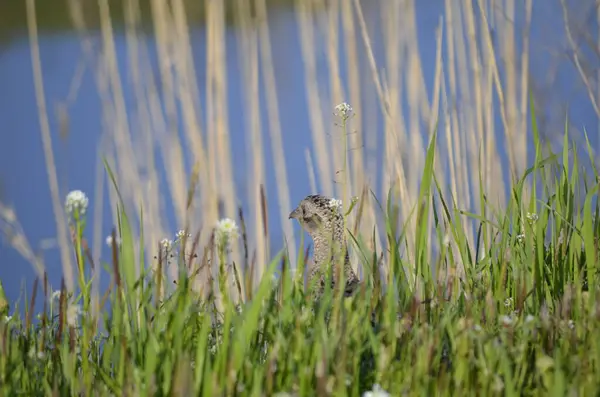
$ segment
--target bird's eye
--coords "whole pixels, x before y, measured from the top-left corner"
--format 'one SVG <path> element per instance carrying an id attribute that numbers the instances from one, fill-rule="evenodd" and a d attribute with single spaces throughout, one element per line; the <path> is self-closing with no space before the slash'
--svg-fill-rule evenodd
<path id="1" fill-rule="evenodd" d="M 304 217 L 305 222 L 312 225 L 314 228 L 319 227 L 322 223 L 322 218 L 317 214 L 312 214 L 312 215 Z"/>

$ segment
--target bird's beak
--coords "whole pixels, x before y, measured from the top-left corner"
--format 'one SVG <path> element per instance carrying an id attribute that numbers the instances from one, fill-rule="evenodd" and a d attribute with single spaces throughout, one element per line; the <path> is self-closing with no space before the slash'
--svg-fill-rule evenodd
<path id="1" fill-rule="evenodd" d="M 288 219 L 298 219 L 301 215 L 302 211 L 301 211 L 300 207 L 298 207 L 292 211 L 289 215 Z"/>

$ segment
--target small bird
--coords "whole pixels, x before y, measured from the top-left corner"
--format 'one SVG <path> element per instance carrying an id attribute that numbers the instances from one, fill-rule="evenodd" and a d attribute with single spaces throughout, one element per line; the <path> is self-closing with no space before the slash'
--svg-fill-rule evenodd
<path id="1" fill-rule="evenodd" d="M 351 296 L 357 291 L 360 284 L 360 280 L 351 267 L 345 233 L 344 219 L 339 200 L 319 195 L 309 195 L 302 200 L 297 207 L 289 215 L 289 219 L 296 219 L 304 230 L 311 236 L 314 246 L 314 259 L 313 264 L 309 269 L 309 285 L 316 279 L 317 283 L 313 292 L 313 298 L 318 299 L 324 291 L 327 265 L 331 264 L 333 272 L 332 286 L 335 290 L 335 280 L 339 258 L 344 257 L 343 269 L 345 282 L 344 291 L 344 296 Z"/>

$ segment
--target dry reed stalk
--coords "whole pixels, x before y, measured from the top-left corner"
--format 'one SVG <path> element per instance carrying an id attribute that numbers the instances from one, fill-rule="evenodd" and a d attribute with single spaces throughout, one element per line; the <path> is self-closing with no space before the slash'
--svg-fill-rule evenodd
<path id="1" fill-rule="evenodd" d="M 278 199 L 280 220 L 285 240 L 287 240 L 287 250 L 290 260 L 295 263 L 297 254 L 295 240 L 292 238 L 293 234 L 293 227 L 287 216 L 292 209 L 289 194 L 289 185 L 282 136 L 274 68 L 267 20 L 267 9 L 265 0 L 256 0 L 256 13 L 259 23 L 259 37 L 261 53 L 261 59 L 265 84 L 267 107 L 269 118 L 269 128 L 272 154 L 275 165 L 275 173 L 277 184 Z"/>
<path id="2" fill-rule="evenodd" d="M 246 84 L 244 86 L 246 117 L 250 138 L 246 140 L 246 146 L 251 154 L 249 167 L 252 171 L 249 176 L 248 191 L 248 204 L 252 211 L 250 222 L 252 226 L 251 240 L 258 263 L 265 264 L 270 260 L 265 237 L 263 231 L 265 227 L 261 213 L 260 186 L 266 186 L 264 154 L 260 108 L 260 102 L 255 99 L 260 98 L 258 51 L 258 36 L 252 16 L 251 3 L 245 0 L 237 0 L 235 6 L 235 13 L 236 23 L 239 28 L 237 37 L 241 44 L 238 53 L 239 59 L 246 60 L 240 66 Z M 252 286 L 256 285 L 259 279 L 252 280 Z M 250 272 L 249 268 L 245 267 L 243 271 Z"/>
<path id="3" fill-rule="evenodd" d="M 316 185 L 316 177 L 315 173 L 314 164 L 310 151 L 307 147 L 304 152 L 305 154 L 305 159 L 306 163 L 307 171 L 309 178 L 310 194 L 317 194 L 318 192 Z"/>
<path id="4" fill-rule="evenodd" d="M 356 28 L 353 20 L 352 5 L 349 1 L 340 1 L 340 10 L 342 22 L 343 36 L 343 43 L 345 47 L 347 81 L 348 91 L 347 95 L 349 103 L 354 104 L 362 104 L 361 97 L 360 71 L 359 73 L 360 63 L 357 52 L 356 33 Z M 353 150 L 350 160 L 355 192 L 355 195 L 364 188 L 366 181 L 364 159 L 364 132 L 362 121 L 362 113 L 359 108 L 353 116 L 352 127 L 357 130 L 350 136 L 349 145 L 352 148 L 361 148 Z M 363 231 L 368 232 L 364 228 Z"/>
<path id="5" fill-rule="evenodd" d="M 44 151 L 45 164 L 47 172 L 50 189 L 52 204 L 57 230 L 57 238 L 60 252 L 63 274 L 68 291 L 73 291 L 74 287 L 72 259 L 70 254 L 65 213 L 63 207 L 63 201 L 60 195 L 56 170 L 56 166 L 52 144 L 52 140 L 45 95 L 41 62 L 40 55 L 35 6 L 35 0 L 27 0 L 26 4 L 28 32 L 31 44 L 30 44 L 35 92 L 38 110 L 38 114 L 40 125 L 40 130 Z"/>
<path id="6" fill-rule="evenodd" d="M 305 152 L 311 190 L 330 195 L 347 195 L 370 188 L 379 190 L 383 199 L 391 188 L 400 208 L 399 222 L 404 222 L 417 201 L 429 135 L 441 113 L 446 124 L 438 126 L 440 144 L 436 149 L 435 172 L 459 208 L 483 212 L 478 195 L 480 188 L 500 209 L 506 201 L 503 170 L 498 168 L 500 150 L 508 151 L 511 178 L 523 171 L 527 153 L 526 139 L 529 38 L 525 34 L 522 54 L 516 54 L 513 18 L 517 11 L 514 0 L 468 3 L 444 1 L 444 26 L 437 29 L 434 76 L 425 76 L 417 38 L 415 1 L 378 3 L 381 13 L 364 15 L 360 1 L 294 0 L 299 33 L 314 153 Z M 226 216 L 235 217 L 238 199 L 233 179 L 227 94 L 227 69 L 224 2 L 204 2 L 206 14 L 206 128 L 202 128 L 198 86 L 184 0 L 168 3 L 152 0 L 151 12 L 160 64 L 160 91 L 153 78 L 144 37 L 139 32 L 141 11 L 138 0 L 125 1 L 127 53 L 137 113 L 127 115 L 108 0 L 98 0 L 102 51 L 98 56 L 85 24 L 81 3 L 72 0 L 69 4 L 74 24 L 81 35 L 87 62 L 92 66 L 101 98 L 105 129 L 99 150 L 114 168 L 132 224 L 143 208 L 147 250 L 155 252 L 156 242 L 167 235 L 166 203 L 171 203 L 180 226 L 202 218 L 200 245 L 205 246 L 218 216 L 218 202 L 222 199 Z M 272 157 L 276 172 L 280 220 L 293 264 L 296 256 L 291 224 L 286 215 L 290 207 L 289 189 L 279 112 L 278 97 L 265 0 L 236 1 L 235 18 L 240 28 L 238 57 L 245 84 L 245 115 L 250 137 L 247 146 L 249 153 L 248 182 L 250 245 L 255 253 L 255 283 L 262 274 L 270 256 L 265 210 L 265 156 L 259 95 L 265 92 Z M 350 128 L 358 132 L 350 136 L 348 163 L 342 165 L 343 149 L 332 125 L 332 108 L 340 101 L 348 101 L 357 111 Z M 50 147 L 51 139 L 45 111 L 39 55 L 34 60 L 44 148 Z M 198 167 L 198 206 L 190 207 L 187 202 L 186 154 Z M 366 194 L 359 226 L 361 232 L 370 236 L 373 227 L 379 224 L 376 205 Z M 331 96 L 325 97 L 320 87 L 316 53 L 324 49 Z M 382 160 L 370 153 L 381 149 L 377 142 L 377 118 L 380 111 L 384 115 Z M 366 23 L 382 27 L 383 59 L 376 59 L 372 43 L 379 39 L 376 31 Z M 332 183 L 337 169 L 346 168 L 344 193 Z M 57 183 L 51 185 L 56 219 L 62 219 Z M 51 150 L 45 150 L 50 180 L 56 179 Z M 102 186 L 98 164 L 95 196 L 101 208 Z M 472 246 L 471 221 L 462 217 L 460 221 Z M 93 258 L 99 257 L 100 229 L 96 225 Z M 414 218 L 408 225 L 408 247 L 414 246 Z M 315 36 L 315 25 L 322 27 L 326 39 L 322 47 Z M 498 135 L 493 126 L 499 109 L 504 131 Z M 524 3 L 526 26 L 530 25 L 532 0 Z M 166 167 L 167 185 L 161 187 L 157 170 Z M 29 24 L 34 26 L 33 1 L 28 0 Z M 71 263 L 63 259 L 68 290 Z M 431 99 L 424 82 L 432 77 L 434 81 Z M 490 30 L 495 30 L 501 47 L 492 42 Z M 109 186 L 110 203 L 116 203 L 116 194 Z M 340 59 L 339 48 L 344 45 L 347 59 Z M 432 238 L 428 255 L 432 255 L 437 243 Z M 210 275 L 202 274 L 198 282 L 210 281 Z M 237 245 L 234 249 L 235 263 L 240 263 Z M 183 117 L 180 125 L 176 115 L 179 108 Z M 30 27 L 31 37 L 38 37 L 34 27 Z M 37 42 L 33 42 L 32 55 L 36 54 Z M 345 67 L 348 80 L 340 78 Z M 96 209 L 95 222 L 103 216 Z M 178 277 L 174 266 L 170 276 Z M 362 62 L 359 50 L 367 56 Z M 478 184 L 481 170 L 483 186 Z M 376 235 L 378 248 L 382 240 Z M 158 145 L 160 156 L 154 154 Z"/>
<path id="7" fill-rule="evenodd" d="M 334 191 L 332 166 L 329 161 L 329 152 L 326 139 L 328 127 L 325 127 L 322 106 L 320 102 L 315 54 L 315 42 L 312 18 L 312 9 L 310 1 L 297 0 L 294 2 L 297 25 L 300 32 L 300 40 L 302 57 L 304 65 L 304 75 L 306 86 L 306 93 L 309 110 L 309 118 L 311 129 L 311 134 L 314 146 L 316 162 L 319 173 L 318 186 L 321 194 L 332 196 Z M 331 107 L 332 106 L 328 106 L 328 111 Z"/>

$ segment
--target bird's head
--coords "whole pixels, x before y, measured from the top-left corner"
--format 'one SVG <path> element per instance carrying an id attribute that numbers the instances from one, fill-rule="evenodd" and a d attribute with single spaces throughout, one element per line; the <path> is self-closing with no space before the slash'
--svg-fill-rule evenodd
<path id="1" fill-rule="evenodd" d="M 303 229 L 309 233 L 315 242 L 317 238 L 324 238 L 338 240 L 343 239 L 344 224 L 344 220 L 342 215 L 339 201 L 334 199 L 319 195 L 310 195 L 303 199 L 299 204 L 289 215 L 289 219 L 295 219 L 299 222 Z"/>

